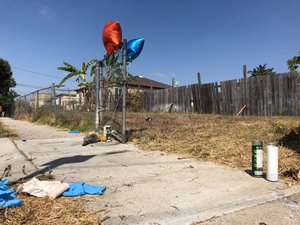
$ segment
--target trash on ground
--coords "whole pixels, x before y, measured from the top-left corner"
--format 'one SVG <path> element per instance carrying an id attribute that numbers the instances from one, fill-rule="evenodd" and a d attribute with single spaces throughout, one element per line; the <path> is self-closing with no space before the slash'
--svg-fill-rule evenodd
<path id="1" fill-rule="evenodd" d="M 86 146 L 86 145 L 99 142 L 103 141 L 100 134 L 95 132 L 91 132 L 84 137 L 82 146 Z"/>
<path id="2" fill-rule="evenodd" d="M 111 140 L 111 129 L 110 125 L 106 125 L 103 127 L 101 127 L 95 131 L 90 132 L 84 137 L 82 146 L 85 146 L 89 144 L 100 142 L 110 142 Z"/>
<path id="3" fill-rule="evenodd" d="M 69 133 L 72 134 L 79 134 L 81 132 L 78 130 L 70 130 Z"/>
<path id="4" fill-rule="evenodd" d="M 50 199 L 54 199 L 61 195 L 64 192 L 69 189 L 69 185 L 66 183 L 62 183 L 59 181 L 41 181 L 34 177 L 30 180 L 19 186 L 18 191 L 20 192 L 24 192 L 37 197 L 44 197 L 49 196 Z"/>
<path id="5" fill-rule="evenodd" d="M 8 179 L 4 178 L 0 181 L 0 209 L 2 208 L 20 206 L 22 203 L 22 201 L 15 196 L 16 191 L 9 186 L 7 185 L 11 182 Z"/>
<path id="6" fill-rule="evenodd" d="M 98 185 L 100 186 L 93 185 L 89 185 L 91 184 L 80 182 L 82 183 L 69 183 L 69 190 L 65 191 L 62 195 L 68 197 L 78 196 L 87 194 L 94 195 L 101 195 L 105 193 L 106 187 L 104 186 Z"/>

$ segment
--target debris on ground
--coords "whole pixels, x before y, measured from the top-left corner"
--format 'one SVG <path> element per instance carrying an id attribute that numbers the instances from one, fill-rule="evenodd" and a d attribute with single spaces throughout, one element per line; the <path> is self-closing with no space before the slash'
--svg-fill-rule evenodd
<path id="1" fill-rule="evenodd" d="M 82 146 L 85 146 L 89 144 L 101 142 L 101 136 L 99 134 L 95 133 L 92 133 L 88 134 L 88 135 L 84 137 Z"/>
<path id="2" fill-rule="evenodd" d="M 59 181 L 41 181 L 34 177 L 30 180 L 20 185 L 17 191 L 20 192 L 24 192 L 37 197 L 44 197 L 48 196 L 52 200 L 57 198 L 58 197 L 64 192 L 69 189 L 69 185 L 66 183 L 62 183 Z"/>
<path id="3" fill-rule="evenodd" d="M 81 132 L 78 130 L 70 130 L 69 133 L 72 134 L 79 134 Z"/>
<path id="4" fill-rule="evenodd" d="M 17 193 L 15 190 L 20 183 L 16 181 L 12 186 L 8 179 L 5 178 L 0 181 L 0 224 L 6 225 L 11 224 L 85 224 L 104 224 L 103 222 L 109 218 L 106 214 L 108 211 L 104 209 L 93 212 L 89 212 L 82 206 L 81 202 L 82 200 L 76 197 L 72 198 L 62 197 L 55 199 L 55 201 L 49 198 L 37 198 L 26 193 L 18 193 L 18 198 L 15 197 Z M 75 190 L 74 186 L 77 186 L 77 193 L 80 193 L 80 184 L 85 194 L 104 194 L 105 190 L 105 186 L 95 186 L 84 183 L 76 183 L 74 184 L 70 184 L 71 190 Z M 13 207 L 18 206 L 20 207 Z"/>
<path id="5" fill-rule="evenodd" d="M 92 185 L 83 182 L 81 183 L 69 183 L 69 189 L 62 194 L 63 196 L 68 197 L 79 196 L 87 194 L 94 195 L 101 195 L 105 193 L 106 187 L 104 186 L 98 185 L 100 186 Z"/>
<path id="6" fill-rule="evenodd" d="M 9 186 L 10 182 L 8 179 L 4 178 L 0 181 L 0 208 L 13 207 L 20 206 L 22 203 L 22 201 L 16 197 L 16 191 Z"/>

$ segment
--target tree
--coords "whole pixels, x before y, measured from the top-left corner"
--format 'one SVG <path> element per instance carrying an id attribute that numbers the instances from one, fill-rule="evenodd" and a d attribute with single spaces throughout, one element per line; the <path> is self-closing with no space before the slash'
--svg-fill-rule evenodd
<path id="1" fill-rule="evenodd" d="M 297 72 L 297 70 L 300 65 L 300 50 L 299 52 L 299 56 L 296 56 L 291 59 L 290 58 L 287 62 L 288 67 L 291 72 Z"/>
<path id="2" fill-rule="evenodd" d="M 252 70 L 248 71 L 248 75 L 249 74 L 252 76 L 264 76 L 273 75 L 277 74 L 273 71 L 275 69 L 273 68 L 268 68 L 267 69 L 266 64 L 262 65 L 260 65 Z"/>
<path id="3" fill-rule="evenodd" d="M 13 77 L 13 74 L 11 70 L 11 66 L 10 66 L 9 62 L 1 58 L 0 59 L 0 106 L 4 106 L 8 105 L 12 103 L 14 98 L 17 96 L 16 92 L 11 89 L 12 88 L 16 86 L 16 83 Z"/>

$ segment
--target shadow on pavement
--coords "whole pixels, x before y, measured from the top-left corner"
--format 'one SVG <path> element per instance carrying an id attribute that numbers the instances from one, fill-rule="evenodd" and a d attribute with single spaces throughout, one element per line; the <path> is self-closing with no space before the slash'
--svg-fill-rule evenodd
<path id="1" fill-rule="evenodd" d="M 130 152 L 129 150 L 123 150 L 121 151 L 112 151 L 103 153 L 102 155 L 110 155 L 119 154 L 123 153 Z"/>
<path id="2" fill-rule="evenodd" d="M 25 179 L 30 179 L 38 175 L 43 174 L 47 172 L 50 172 L 51 170 L 56 168 L 62 165 L 67 164 L 76 163 L 80 163 L 88 160 L 96 156 L 97 155 L 77 155 L 69 157 L 64 157 L 53 160 L 46 163 L 40 166 L 48 166 L 40 170 L 34 172 L 30 174 L 25 177 L 18 179 L 20 180 Z"/>

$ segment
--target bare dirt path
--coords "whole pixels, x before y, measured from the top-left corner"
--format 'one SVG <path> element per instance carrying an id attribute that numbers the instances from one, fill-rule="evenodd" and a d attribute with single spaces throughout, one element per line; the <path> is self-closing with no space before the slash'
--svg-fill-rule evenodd
<path id="1" fill-rule="evenodd" d="M 17 133 L 19 137 L 17 138 L 22 139 L 37 139 L 58 138 L 64 138 L 78 136 L 82 137 L 84 135 L 82 134 L 71 134 L 67 132 L 70 130 L 65 129 L 61 129 L 35 123 L 33 123 L 26 121 L 14 120 L 9 118 L 3 117 L 5 118 L 2 117 L 0 121 L 4 124 L 8 126 L 9 128 Z"/>
<path id="2" fill-rule="evenodd" d="M 92 144 L 85 147 L 81 146 L 82 140 L 82 134 L 77 135 L 71 134 L 66 131 L 21 121 L 17 121 L 6 118 L 0 118 L 0 121 L 19 133 L 20 137 L 14 141 L 17 147 L 29 157 L 31 157 L 33 163 L 42 171 L 52 170 L 56 178 L 68 182 L 88 182 L 92 184 L 106 185 L 107 189 L 103 196 L 93 196 L 89 198 L 82 198 L 87 210 L 97 210 L 106 209 L 109 217 L 106 224 L 191 224 L 217 216 L 221 217 L 207 222 L 207 224 L 246 224 L 240 221 L 246 218 L 244 213 L 250 216 L 248 224 L 257 224 L 257 221 L 266 221 L 273 209 L 265 207 L 253 211 L 254 207 L 263 207 L 267 204 L 280 204 L 279 200 L 269 203 L 265 203 L 299 192 L 300 186 L 295 186 L 288 189 L 283 182 L 269 182 L 261 178 L 253 178 L 243 171 L 235 170 L 209 162 L 197 161 L 193 159 L 184 159 L 176 155 L 168 155 L 160 151 L 148 152 L 143 151 L 131 144 L 121 144 L 117 142 Z M 291 211 L 282 210 L 283 214 L 274 214 L 273 224 L 280 219 L 290 218 L 286 224 L 299 224 L 299 218 L 295 216 L 289 216 Z M 6 138 L 0 147 L 11 154 L 16 150 L 10 145 L 5 145 Z M 0 157 L 0 169 L 12 160 L 4 157 Z M 300 210 L 296 206 L 292 209 Z M 222 217 L 224 213 L 229 215 Z M 273 210 L 279 206 L 275 205 Z M 26 138 L 26 142 L 21 140 Z M 236 221 L 232 223 L 227 221 Z"/>

